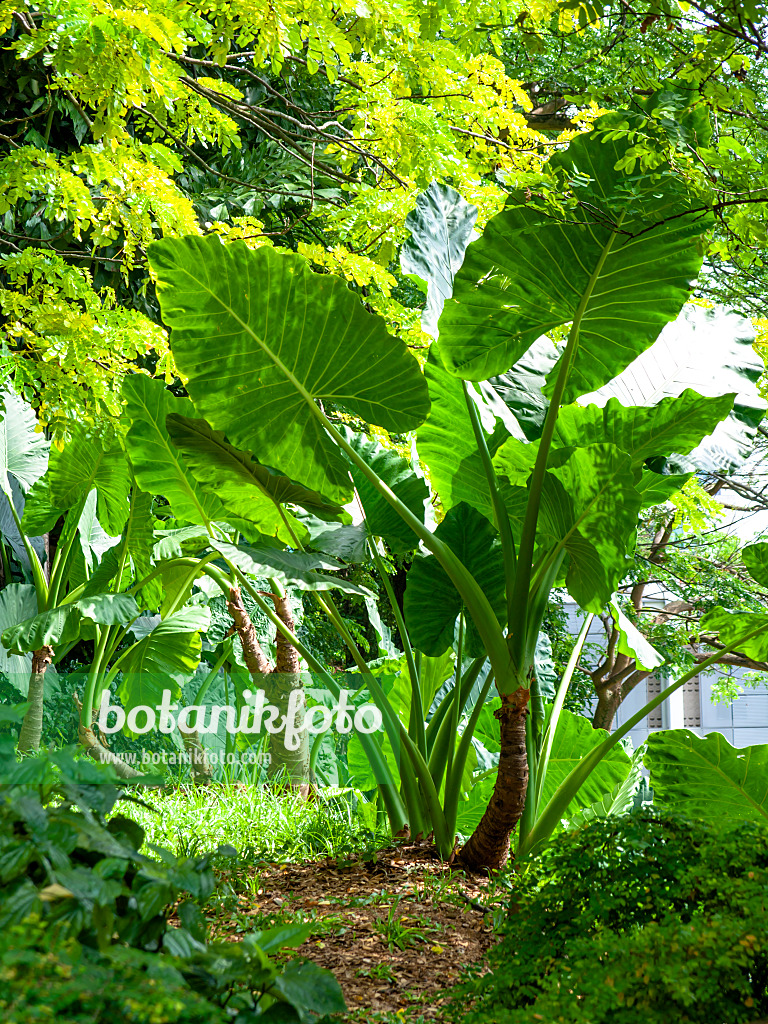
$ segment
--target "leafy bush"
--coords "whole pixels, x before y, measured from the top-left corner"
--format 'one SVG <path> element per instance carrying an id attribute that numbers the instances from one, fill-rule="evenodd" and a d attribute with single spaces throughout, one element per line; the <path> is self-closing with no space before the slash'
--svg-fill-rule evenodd
<path id="1" fill-rule="evenodd" d="M 465 1021 L 500 1024 L 636 1024 L 679 1022 L 749 1022 L 768 1014 L 768 831 L 753 823 L 745 823 L 729 832 L 715 833 L 705 825 L 646 812 L 614 819 L 595 820 L 578 830 L 560 835 L 529 870 L 511 908 L 507 933 L 492 955 L 493 973 L 463 987 L 460 996 L 473 998 Z"/>
<path id="2" fill-rule="evenodd" d="M 86 945 L 102 948 L 117 941 L 141 949 L 159 949 L 168 926 L 168 908 L 184 892 L 201 901 L 212 894 L 215 882 L 211 866 L 212 854 L 182 859 L 158 848 L 159 861 L 140 853 L 145 832 L 131 819 L 117 815 L 106 821 L 122 792 L 110 770 L 84 759 L 76 760 L 72 748 L 45 756 L 26 760 L 3 771 L 4 792 L 0 796 L 0 930 L 36 914 L 60 933 L 70 935 Z"/>
<path id="3" fill-rule="evenodd" d="M 0 1018 L 7 1024 L 41 1024 L 56 1020 L 72 1024 L 112 1024 L 117 1021 L 129 1024 L 222 1024 L 229 1019 L 224 1011 L 190 989 L 180 972 L 164 958 L 123 947 L 117 947 L 102 953 L 81 946 L 72 939 L 53 945 L 40 922 L 34 925 L 16 926 L 0 934 Z"/>
<path id="4" fill-rule="evenodd" d="M 0 737 L 0 935 L 7 935 L 0 945 L 0 1020 L 124 1020 L 138 1024 L 231 1020 L 244 1024 L 261 1017 L 285 1024 L 302 1024 L 320 1014 L 345 1010 L 344 1000 L 334 976 L 313 964 L 293 960 L 279 967 L 270 958 L 275 951 L 300 945 L 311 933 L 312 925 L 278 927 L 246 935 L 240 943 L 208 943 L 206 922 L 200 907 L 216 888 L 212 867 L 215 857 L 235 855 L 233 848 L 220 847 L 215 853 L 181 858 L 156 846 L 157 859 L 141 853 L 145 832 L 134 820 L 116 814 L 106 820 L 119 798 L 138 799 L 118 787 L 112 768 L 74 757 L 74 748 L 16 762 L 9 739 Z M 52 984 L 40 987 L 40 968 L 47 963 Z M 179 916 L 181 928 L 170 924 L 172 910 Z M 217 1015 L 226 1003 L 228 1015 Z M 29 929 L 32 937 L 18 940 Z"/>

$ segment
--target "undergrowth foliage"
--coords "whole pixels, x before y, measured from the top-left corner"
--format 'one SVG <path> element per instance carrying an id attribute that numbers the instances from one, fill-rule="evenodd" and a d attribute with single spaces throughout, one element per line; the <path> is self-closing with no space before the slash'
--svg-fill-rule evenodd
<path id="1" fill-rule="evenodd" d="M 463 1024 L 516 1024 L 590 1022 L 630 1024 L 727 1021 L 731 1024 L 754 1021 L 768 1014 L 768 830 L 749 822 L 722 833 L 708 825 L 649 812 L 591 822 L 579 830 L 561 834 L 529 868 L 512 898 L 505 937 L 492 954 L 493 971 L 460 990 L 461 999 L 472 998 L 472 1008 L 461 1016 Z"/>
<path id="2" fill-rule="evenodd" d="M 145 832 L 134 820 L 113 812 L 118 800 L 141 800 L 137 795 L 121 789 L 111 768 L 75 758 L 73 748 L 16 762 L 10 739 L 1 738 L 0 743 L 0 935 L 0 1013 L 4 1022 L 55 1018 L 69 1021 L 130 1020 L 139 1024 L 231 1020 L 245 1024 L 257 1018 L 299 1024 L 345 1008 L 341 990 L 332 975 L 311 962 L 291 960 L 279 967 L 272 960 L 273 953 L 302 944 L 313 926 L 285 925 L 250 932 L 238 943 L 211 943 L 203 908 L 215 889 L 214 863 L 221 865 L 237 853 L 227 845 L 210 852 L 179 857 L 157 846 L 143 853 Z M 39 965 L 48 965 L 49 988 L 40 994 Z M 156 986 L 163 994 L 159 1001 L 152 997 Z"/>

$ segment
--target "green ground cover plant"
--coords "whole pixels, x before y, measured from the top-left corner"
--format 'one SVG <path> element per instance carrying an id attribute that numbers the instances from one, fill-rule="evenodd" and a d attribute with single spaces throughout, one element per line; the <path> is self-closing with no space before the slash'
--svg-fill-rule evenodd
<path id="1" fill-rule="evenodd" d="M 577 830 L 559 835 L 529 867 L 511 899 L 503 941 L 492 953 L 493 971 L 461 991 L 475 1002 L 472 1009 L 460 1018 L 468 1024 L 556 1024 L 668 1022 L 757 1021 L 768 1013 L 768 829 L 757 823 L 735 824 L 724 830 L 679 816 L 645 811 L 611 820 L 595 820 Z"/>
<path id="2" fill-rule="evenodd" d="M 322 1013 L 344 1010 L 344 1001 L 334 976 L 312 963 L 290 958 L 278 964 L 273 955 L 299 945 L 312 932 L 312 925 L 291 923 L 245 933 L 240 944 L 211 942 L 202 908 L 216 889 L 213 864 L 237 856 L 231 845 L 190 856 L 177 856 L 157 845 L 144 849 L 144 831 L 131 819 L 113 812 L 118 800 L 140 800 L 139 791 L 124 793 L 112 768 L 74 757 L 73 748 L 16 762 L 11 744 L 3 737 L 0 754 L 0 927 L 5 935 L 1 963 L 9 984 L 3 995 L 9 1015 L 35 1014 L 37 1005 L 51 1006 L 30 983 L 29 967 L 34 959 L 50 959 L 55 987 L 50 998 L 62 1013 L 87 1013 L 85 981 L 93 964 L 93 978 L 114 976 L 119 983 L 94 999 L 95 1014 L 115 1012 L 129 999 L 128 988 L 134 975 L 141 983 L 134 998 L 143 1006 L 147 990 L 169 978 L 172 989 L 159 1011 L 162 1020 L 183 1019 L 181 1011 L 188 996 L 192 1018 L 209 1003 L 218 1008 L 213 1019 L 232 1019 L 223 1007 L 234 1008 L 241 1024 L 259 1018 L 302 1024 Z M 18 946 L 14 938 L 23 924 L 33 925 L 32 938 Z"/>

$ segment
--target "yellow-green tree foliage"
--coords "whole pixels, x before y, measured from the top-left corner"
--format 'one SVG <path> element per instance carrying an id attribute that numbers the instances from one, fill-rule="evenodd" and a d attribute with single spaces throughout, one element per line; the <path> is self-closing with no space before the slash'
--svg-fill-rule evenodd
<path id="1" fill-rule="evenodd" d="M 169 376 L 174 370 L 162 332 L 143 311 L 121 309 L 108 290 L 92 290 L 91 276 L 101 265 L 142 294 L 144 249 L 154 236 L 204 231 L 244 238 L 254 245 L 281 244 L 255 215 L 201 222 L 192 200 L 178 181 L 185 164 L 205 165 L 242 147 L 244 132 L 255 127 L 307 169 L 310 185 L 302 216 L 317 227 L 317 242 L 299 242 L 298 249 L 317 266 L 366 288 L 368 301 L 387 317 L 393 330 L 408 332 L 420 343 L 417 313 L 393 299 L 390 266 L 416 195 L 433 179 L 448 181 L 479 207 L 479 224 L 498 209 L 504 196 L 499 180 L 525 182 L 525 176 L 539 169 L 548 151 L 524 117 L 532 102 L 520 83 L 507 77 L 500 55 L 503 29 L 526 8 L 499 0 L 426 4 L 412 0 L 279 0 L 268 5 L 225 0 L 206 2 L 55 0 L 22 8 L 12 1 L 0 3 L 0 32 L 20 79 L 32 67 L 47 69 L 30 123 L 0 138 L 0 307 L 5 317 L 4 364 L 55 436 L 66 436 L 69 420 L 117 416 L 121 378 L 135 362 Z M 271 83 L 290 69 L 332 85 L 333 109 L 318 112 L 269 102 Z M 55 148 L 50 131 L 64 115 L 74 124 L 77 146 Z M 266 101 L 254 102 L 227 79 L 235 74 L 266 85 Z M 549 17 L 555 0 L 537 0 L 526 9 L 533 20 Z M 26 238 L 23 222 L 31 213 L 43 225 L 38 238 Z M 323 176 L 337 185 L 334 203 L 314 181 Z"/>

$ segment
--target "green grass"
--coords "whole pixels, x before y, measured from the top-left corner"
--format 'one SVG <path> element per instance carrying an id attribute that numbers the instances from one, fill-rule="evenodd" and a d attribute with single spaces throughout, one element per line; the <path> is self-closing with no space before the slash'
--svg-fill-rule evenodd
<path id="1" fill-rule="evenodd" d="M 168 791 L 144 794 L 142 798 L 153 809 L 123 800 L 115 810 L 134 819 L 144 828 L 147 842 L 170 850 L 179 856 L 209 852 L 222 845 L 229 845 L 248 860 L 289 861 L 309 860 L 325 856 L 342 857 L 353 852 L 380 847 L 387 842 L 387 833 L 376 833 L 361 821 L 344 797 L 329 797 L 321 794 L 316 800 L 304 801 L 290 793 L 280 793 L 266 787 L 223 785 L 208 788 L 189 786 Z"/>

